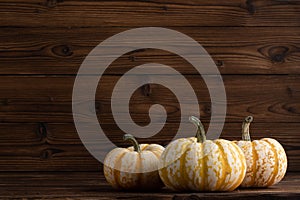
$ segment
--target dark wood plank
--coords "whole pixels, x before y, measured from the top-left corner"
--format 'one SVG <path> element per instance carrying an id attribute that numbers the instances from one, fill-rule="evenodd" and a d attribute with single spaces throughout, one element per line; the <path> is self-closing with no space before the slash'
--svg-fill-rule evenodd
<path id="1" fill-rule="evenodd" d="M 102 171 L 101 163 L 95 160 L 87 151 L 82 144 L 77 134 L 74 124 L 54 123 L 43 124 L 35 123 L 0 123 L 0 171 Z M 286 150 L 289 162 L 288 171 L 299 171 L 300 163 L 300 136 L 298 131 L 300 128 L 300 123 L 269 123 L 253 123 L 251 127 L 252 139 L 258 139 L 264 137 L 271 137 L 277 139 L 283 146 Z M 166 146 L 177 133 L 178 128 L 178 124 L 174 123 L 167 123 L 161 131 L 151 138 L 139 138 L 139 143 L 156 143 Z M 126 148 L 129 144 L 122 141 L 123 132 L 114 124 L 100 124 L 111 141 L 118 146 Z M 221 138 L 232 140 L 238 140 L 242 137 L 240 136 L 241 128 L 241 123 L 226 123 L 222 133 Z M 208 127 L 208 123 L 204 123 L 205 127 Z M 191 137 L 195 133 L 190 133 Z M 211 126 L 214 128 L 216 123 Z"/>
<path id="2" fill-rule="evenodd" d="M 299 123 L 300 119 L 300 87 L 299 76 L 241 76 L 229 75 L 223 77 L 227 95 L 227 118 L 228 122 L 240 122 L 246 115 L 254 115 L 256 122 L 295 122 Z M 72 108 L 72 93 L 74 77 L 1 77 L 0 82 L 0 91 L 1 95 L 0 102 L 0 122 L 73 122 Z M 160 104 L 164 106 L 168 114 L 167 122 L 177 122 L 180 118 L 180 108 L 174 95 L 166 88 L 158 85 L 152 84 L 148 87 L 141 87 L 132 95 L 130 109 L 132 118 L 137 122 L 149 122 L 148 112 L 151 105 L 156 104 Z M 98 116 L 102 123 L 114 123 L 110 105 L 110 97 L 115 84 L 120 77 L 118 76 L 103 76 L 97 91 L 96 98 L 96 108 Z M 199 107 L 203 121 L 207 122 L 210 118 L 211 112 L 211 107 L 210 98 L 205 84 L 200 76 L 189 75 L 185 76 L 189 81 L 194 89 L 200 102 Z M 180 90 L 185 94 L 185 87 L 180 83 L 175 83 Z M 187 109 L 191 108 L 190 114 L 195 116 L 195 112 L 186 101 Z M 92 101 L 88 97 L 83 96 L 84 101 Z M 218 104 L 223 104 L 226 102 L 218 102 Z M 132 81 L 129 85 L 135 83 Z M 81 102 L 73 102 L 77 104 Z"/>
<path id="3" fill-rule="evenodd" d="M 202 193 L 176 193 L 165 188 L 160 191 L 148 193 L 143 193 L 138 191 L 132 192 L 119 191 L 111 188 L 105 181 L 102 175 L 98 172 L 79 172 L 59 173 L 55 172 L 49 173 L 17 173 L 0 173 L 0 184 L 2 188 L 0 191 L 0 198 L 10 199 L 9 198 L 50 199 L 132 199 L 185 199 L 249 199 L 249 197 L 263 199 L 297 199 L 300 194 L 300 179 L 299 174 L 290 173 L 277 185 L 266 188 L 238 189 L 232 192 Z"/>
<path id="4" fill-rule="evenodd" d="M 188 35 L 200 43 L 208 52 L 213 58 L 219 69 L 222 74 L 299 74 L 300 70 L 300 47 L 300 27 L 274 27 L 270 28 L 258 27 L 170 27 Z M 94 47 L 107 38 L 130 28 L 73 28 L 69 29 L 65 28 L 1 28 L 0 33 L 0 74 L 76 74 L 83 60 Z M 170 52 L 149 49 L 140 51 L 130 52 L 122 56 L 110 65 L 105 74 L 121 74 L 138 65 L 151 62 L 166 64 L 174 68 L 183 74 L 196 74 L 197 72 L 189 63 L 180 57 Z M 144 40 L 145 44 L 153 42 Z"/>
<path id="5" fill-rule="evenodd" d="M 67 144 L 72 145 L 80 145 L 82 144 L 77 134 L 74 123 L 0 123 L 0 138 L 1 146 L 28 146 L 39 145 L 47 143 L 49 145 L 63 145 Z M 300 141 L 300 136 L 297 131 L 300 127 L 300 123 L 275 123 L 271 122 L 259 123 L 253 122 L 251 125 L 251 131 L 252 139 L 258 139 L 264 137 L 270 137 L 275 138 L 285 145 L 288 149 L 288 145 L 296 146 Z M 177 132 L 179 123 L 166 123 L 164 127 L 157 135 L 147 139 L 145 138 L 139 138 L 139 142 L 149 143 L 153 142 L 163 145 L 167 145 Z M 129 144 L 124 142 L 122 137 L 125 133 L 117 127 L 119 126 L 115 124 L 105 124 L 101 123 L 101 126 L 111 140 L 117 145 L 125 147 Z M 241 132 L 242 119 L 240 123 L 225 123 L 221 138 L 232 140 L 237 140 L 241 138 L 240 132 Z M 213 130 L 218 123 L 213 123 L 212 126 Z M 203 123 L 206 128 L 209 126 L 209 123 Z M 194 135 L 192 132 L 190 136 Z"/>
<path id="6" fill-rule="evenodd" d="M 273 1 L 269 0 L 265 1 L 242 1 L 236 0 L 228 2 L 211 1 L 207 0 L 203 1 L 197 1 L 193 0 L 183 1 L 178 0 L 174 1 L 167 0 L 141 1 L 132 1 L 128 2 L 120 1 L 89 1 L 75 0 L 71 1 L 49 0 L 30 1 L 16 0 L 7 2 L 2 0 L 0 6 L 1 13 L 0 14 L 1 21 L 0 26 L 15 26 L 38 27 L 42 26 L 53 27 L 95 26 L 99 27 L 108 26 L 202 26 L 299 26 L 300 8 L 299 1 L 292 0 L 284 1 Z"/>

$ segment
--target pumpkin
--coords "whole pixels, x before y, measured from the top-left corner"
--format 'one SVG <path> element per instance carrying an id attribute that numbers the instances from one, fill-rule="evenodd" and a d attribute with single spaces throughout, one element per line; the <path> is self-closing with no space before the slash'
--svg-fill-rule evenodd
<path id="1" fill-rule="evenodd" d="M 249 116 L 245 118 L 242 127 L 242 140 L 234 142 L 241 148 L 245 155 L 247 166 L 246 176 L 241 185 L 241 187 L 265 187 L 273 185 L 279 182 L 284 176 L 286 172 L 287 168 L 287 157 L 284 149 L 278 141 L 274 139 L 270 138 L 264 138 L 259 140 L 255 140 L 251 141 L 249 130 L 250 124 L 253 120 L 253 116 Z"/>
<path id="2" fill-rule="evenodd" d="M 192 116 L 188 119 L 197 126 L 197 132 L 196 137 L 186 138 L 182 138 L 175 140 L 168 145 L 161 156 L 159 166 L 159 174 L 162 180 L 167 187 L 173 190 L 181 191 L 185 190 L 200 191 L 231 191 L 238 187 L 243 180 L 246 172 L 246 162 L 243 153 L 236 144 L 230 141 L 222 139 L 210 140 L 206 140 L 204 128 L 201 122 L 198 118 Z"/>
<path id="3" fill-rule="evenodd" d="M 124 140 L 128 140 L 132 142 L 134 146 L 127 148 L 116 148 L 109 152 L 105 158 L 104 163 L 104 174 L 107 181 L 110 184 L 115 188 L 120 189 L 137 190 L 152 190 L 161 188 L 163 184 L 160 179 L 158 172 L 158 164 L 160 156 L 164 149 L 165 148 L 157 144 L 143 144 L 139 145 L 135 138 L 129 134 L 124 134 Z"/>

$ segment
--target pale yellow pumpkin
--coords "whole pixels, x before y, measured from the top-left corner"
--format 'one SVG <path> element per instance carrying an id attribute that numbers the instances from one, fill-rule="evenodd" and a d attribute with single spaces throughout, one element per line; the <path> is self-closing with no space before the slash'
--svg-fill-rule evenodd
<path id="1" fill-rule="evenodd" d="M 158 172 L 158 164 L 160 156 L 164 149 L 165 148 L 157 144 L 141 144 L 140 146 L 133 136 L 129 134 L 124 134 L 124 140 L 130 140 L 133 144 L 133 146 L 128 148 L 116 148 L 109 152 L 104 160 L 104 164 L 103 168 L 105 177 L 109 184 L 118 189 L 139 190 L 153 190 L 161 188 L 163 184 L 160 179 Z"/>
<path id="2" fill-rule="evenodd" d="M 242 152 L 236 144 L 230 141 L 222 139 L 210 140 L 206 140 L 204 128 L 199 119 L 195 117 L 190 117 L 190 121 L 194 123 L 198 127 L 196 137 L 178 139 L 172 142 L 167 146 L 160 159 L 159 172 L 161 179 L 168 188 L 179 191 L 185 190 L 200 191 L 232 191 L 240 185 L 244 178 L 246 171 L 246 163 L 245 158 Z"/>
<path id="3" fill-rule="evenodd" d="M 244 179 L 240 187 L 265 187 L 273 185 L 279 182 L 284 176 L 286 172 L 287 168 L 287 157 L 284 149 L 279 142 L 274 139 L 270 138 L 264 138 L 259 140 L 255 140 L 251 141 L 250 137 L 249 128 L 250 124 L 253 120 L 253 116 L 247 116 L 244 121 L 242 131 L 242 140 L 234 142 L 241 148 L 244 153 L 246 158 L 247 168 L 245 179 Z"/>

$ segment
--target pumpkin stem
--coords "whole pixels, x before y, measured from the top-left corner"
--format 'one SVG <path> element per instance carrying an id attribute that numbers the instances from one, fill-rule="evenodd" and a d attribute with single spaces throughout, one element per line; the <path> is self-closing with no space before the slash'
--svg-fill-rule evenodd
<path id="1" fill-rule="evenodd" d="M 247 116 L 249 117 L 246 117 L 243 123 L 242 128 L 242 140 L 247 141 L 251 141 L 249 130 L 250 124 L 253 120 L 253 117 L 251 116 Z"/>
<path id="2" fill-rule="evenodd" d="M 125 134 L 123 137 L 124 142 L 125 141 L 128 140 L 133 144 L 134 150 L 134 151 L 138 152 L 142 152 L 141 151 L 139 144 L 136 139 L 135 139 L 133 135 L 129 134 Z"/>
<path id="3" fill-rule="evenodd" d="M 198 118 L 194 116 L 190 116 L 189 119 L 189 121 L 193 123 L 197 128 L 197 132 L 195 137 L 197 138 L 197 142 L 198 142 L 202 143 L 206 141 L 206 139 L 205 130 L 203 125 L 200 120 L 199 118 L 198 120 Z"/>

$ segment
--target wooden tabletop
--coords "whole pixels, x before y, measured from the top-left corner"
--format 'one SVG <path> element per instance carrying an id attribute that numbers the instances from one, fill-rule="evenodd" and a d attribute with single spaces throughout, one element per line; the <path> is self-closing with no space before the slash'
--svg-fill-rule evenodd
<path id="1" fill-rule="evenodd" d="M 18 173 L 15 172 L 11 173 L 0 173 L 0 199 L 24 198 L 25 199 L 176 199 L 208 199 L 212 198 L 217 199 L 230 199 L 234 198 L 239 199 L 249 199 L 249 197 L 261 199 L 299 199 L 300 195 L 300 173 L 288 173 L 282 182 L 276 185 L 268 188 L 258 189 L 238 189 L 232 192 L 206 193 L 179 193 L 171 191 L 165 188 L 160 191 L 156 192 L 147 193 L 118 191 L 111 188 L 106 182 L 100 172 L 20 172 Z"/>

